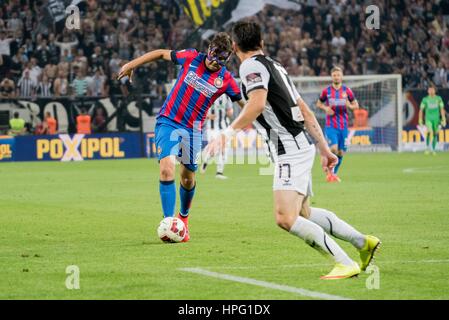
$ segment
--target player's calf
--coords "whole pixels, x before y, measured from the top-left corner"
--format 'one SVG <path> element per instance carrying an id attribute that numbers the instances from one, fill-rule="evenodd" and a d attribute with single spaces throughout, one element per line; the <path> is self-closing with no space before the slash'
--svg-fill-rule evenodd
<path id="1" fill-rule="evenodd" d="M 305 197 L 294 191 L 277 191 L 275 194 L 275 212 L 276 222 L 279 227 L 300 238 L 313 248 L 325 255 L 333 258 L 335 262 L 344 265 L 352 266 L 354 263 L 334 240 L 317 224 L 299 215 L 304 205 L 304 201 Z"/>
<path id="2" fill-rule="evenodd" d="M 186 165 L 182 165 L 181 170 L 181 181 L 179 189 L 181 206 L 180 207 L 179 218 L 183 221 L 186 226 L 186 235 L 183 242 L 186 242 L 190 240 L 190 235 L 188 225 L 188 221 L 190 210 L 195 193 L 196 185 L 195 172 L 190 170 Z"/>
<path id="3" fill-rule="evenodd" d="M 160 179 L 159 188 L 160 196 L 162 207 L 164 217 L 173 217 L 175 213 L 176 195 L 176 190 L 174 178 L 174 173 L 175 169 L 174 162 L 168 157 L 161 160 L 160 165 Z"/>

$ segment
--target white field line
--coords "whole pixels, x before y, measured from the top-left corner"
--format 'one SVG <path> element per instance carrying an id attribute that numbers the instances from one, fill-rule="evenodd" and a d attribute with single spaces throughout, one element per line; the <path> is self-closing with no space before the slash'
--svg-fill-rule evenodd
<path id="1" fill-rule="evenodd" d="M 328 300 L 351 300 L 351 299 L 339 296 L 332 295 L 324 293 L 307 290 L 302 288 L 298 288 L 274 283 L 270 282 L 262 281 L 250 278 L 244 277 L 235 276 L 227 274 L 214 272 L 210 271 L 200 268 L 182 268 L 178 270 L 180 270 L 197 274 L 204 276 L 246 284 L 262 287 L 270 289 L 293 293 L 303 296 L 313 298 Z"/>
<path id="2" fill-rule="evenodd" d="M 434 166 L 430 167 L 424 167 L 406 168 L 401 171 L 405 174 L 420 173 L 434 173 L 447 172 L 449 171 L 449 167 L 447 166 Z"/>
<path id="3" fill-rule="evenodd" d="M 251 270 L 260 269 L 295 268 L 299 268 L 322 267 L 332 267 L 332 264 L 328 263 L 313 263 L 311 264 L 301 264 L 279 265 L 268 265 L 246 266 L 204 266 L 204 268 L 213 269 L 239 270 Z M 441 260 L 413 260 L 391 261 L 383 261 L 379 264 L 385 265 L 383 264 L 442 264 L 449 263 L 449 259 L 445 259 Z M 377 265 L 374 260 L 371 265 Z"/>

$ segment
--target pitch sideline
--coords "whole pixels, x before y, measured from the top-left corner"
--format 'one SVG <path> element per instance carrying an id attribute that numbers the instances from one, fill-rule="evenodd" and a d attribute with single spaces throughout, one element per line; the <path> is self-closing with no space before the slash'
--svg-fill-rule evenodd
<path id="1" fill-rule="evenodd" d="M 313 291 L 308 290 L 306 289 L 293 287 L 254 279 L 250 278 L 237 276 L 221 273 L 213 272 L 205 269 L 199 268 L 180 268 L 179 270 L 186 272 L 189 272 L 205 276 L 229 281 L 257 286 L 266 288 L 276 290 L 293 293 L 303 296 L 313 298 L 328 300 L 352 300 L 352 299 L 334 295 Z"/>

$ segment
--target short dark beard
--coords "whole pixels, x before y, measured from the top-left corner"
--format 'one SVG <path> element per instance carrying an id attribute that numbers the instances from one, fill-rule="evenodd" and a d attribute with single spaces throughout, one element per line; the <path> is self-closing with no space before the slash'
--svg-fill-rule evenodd
<path id="1" fill-rule="evenodd" d="M 204 63 L 205 66 L 207 70 L 211 72 L 215 72 L 219 71 L 221 67 L 217 69 L 216 70 L 212 70 L 208 65 L 207 60 L 208 62 L 207 58 L 205 58 Z"/>

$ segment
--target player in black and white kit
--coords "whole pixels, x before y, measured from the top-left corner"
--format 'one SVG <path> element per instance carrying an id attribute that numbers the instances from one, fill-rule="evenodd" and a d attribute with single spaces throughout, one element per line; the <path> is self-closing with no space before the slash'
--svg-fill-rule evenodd
<path id="1" fill-rule="evenodd" d="M 261 133 L 268 137 L 271 151 L 275 164 L 274 182 L 273 186 L 276 222 L 281 228 L 302 239 L 312 247 L 332 257 L 336 264 L 332 271 L 321 279 L 342 279 L 357 275 L 369 264 L 376 248 L 372 247 L 367 237 L 359 232 L 328 210 L 310 207 L 308 200 L 312 193 L 312 169 L 317 148 L 321 158 L 321 164 L 326 173 L 332 170 L 338 159 L 330 150 L 314 114 L 303 100 L 281 64 L 264 55 L 261 27 L 256 22 L 239 22 L 233 26 L 233 42 L 234 50 L 241 62 L 240 75 L 242 82 L 242 92 L 246 103 L 241 113 L 224 132 L 223 136 L 227 139 L 240 130 L 254 122 Z M 362 262 L 359 267 L 329 235 L 348 241 L 359 250 Z M 215 144 L 221 143 L 218 139 Z"/>
<path id="2" fill-rule="evenodd" d="M 229 97 L 225 95 L 221 95 L 214 103 L 208 113 L 207 118 L 206 127 L 207 137 L 209 142 L 217 139 L 228 126 L 233 115 L 233 103 Z M 203 153 L 203 162 L 201 168 L 201 173 L 205 173 L 205 172 L 210 160 L 215 156 L 217 165 L 216 174 L 216 179 L 228 179 L 224 174 L 224 167 L 226 162 L 227 148 L 225 144 L 221 145 L 218 150 L 214 150 L 211 145 L 208 144 Z"/>

